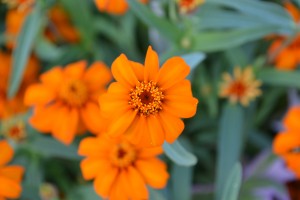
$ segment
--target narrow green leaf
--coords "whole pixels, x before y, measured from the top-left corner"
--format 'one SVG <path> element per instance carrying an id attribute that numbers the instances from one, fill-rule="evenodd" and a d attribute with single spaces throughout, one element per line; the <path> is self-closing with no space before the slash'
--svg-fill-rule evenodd
<path id="1" fill-rule="evenodd" d="M 192 154 L 185 149 L 179 142 L 180 141 L 176 141 L 172 144 L 170 144 L 165 142 L 163 145 L 163 146 L 165 153 L 172 161 L 181 166 L 192 166 L 196 164 L 197 162 L 197 158 Z"/>
<path id="2" fill-rule="evenodd" d="M 192 180 L 193 176 L 192 169 L 191 167 L 187 167 L 175 165 L 174 164 L 172 170 L 171 174 L 172 180 L 171 178 L 172 188 L 173 193 L 172 198 L 174 200 L 190 200 L 192 195 L 191 192 Z"/>
<path id="3" fill-rule="evenodd" d="M 101 200 L 102 198 L 96 194 L 95 190 L 93 185 L 86 185 L 84 186 L 80 186 L 75 188 L 69 192 L 67 196 L 67 200 Z"/>
<path id="4" fill-rule="evenodd" d="M 149 195 L 149 197 L 150 195 L 149 200 L 166 200 L 166 199 L 162 193 L 161 191 L 154 189 L 150 187 L 148 187 Z"/>
<path id="5" fill-rule="evenodd" d="M 170 22 L 165 19 L 161 18 L 157 16 L 152 12 L 147 7 L 136 0 L 127 0 L 129 5 L 130 5 L 131 10 L 136 14 L 138 18 L 150 27 L 156 28 L 158 31 L 168 39 L 170 39 L 173 43 L 178 42 L 181 36 L 181 32 L 179 28 L 175 25 L 170 23 Z"/>
<path id="6" fill-rule="evenodd" d="M 16 94 L 19 88 L 25 68 L 33 46 L 34 41 L 40 29 L 42 24 L 43 14 L 40 5 L 37 3 L 33 10 L 28 16 L 25 21 L 20 32 L 19 37 L 18 35 L 16 46 L 13 52 L 13 58 L 12 71 L 9 79 L 8 90 L 8 97 L 11 98 Z"/>
<path id="7" fill-rule="evenodd" d="M 217 166 L 217 170 L 216 193 L 216 199 L 218 200 L 222 199 L 222 188 L 225 188 L 226 181 L 229 177 L 228 175 L 235 164 L 239 159 L 242 151 L 243 141 L 244 139 L 243 132 L 245 120 L 244 119 L 244 111 L 242 107 L 238 105 L 232 105 L 228 103 L 223 108 L 221 117 L 220 121 L 218 137 L 218 146 L 217 153 L 218 151 Z"/>
<path id="8" fill-rule="evenodd" d="M 195 53 L 186 54 L 181 56 L 190 67 L 191 69 L 192 70 L 197 67 L 197 65 L 201 63 L 206 57 L 207 56 L 203 53 L 199 52 L 195 52 Z"/>
<path id="9" fill-rule="evenodd" d="M 56 46 L 45 38 L 44 37 L 40 37 L 37 41 L 36 45 L 35 46 L 35 51 L 39 57 L 40 58 L 44 60 L 47 60 L 52 61 L 57 59 L 62 56 L 62 55 L 64 52 L 62 48 Z"/>
<path id="10" fill-rule="evenodd" d="M 222 193 L 222 200 L 238 200 L 238 197 L 242 181 L 242 167 L 240 163 L 236 163 L 232 169 L 227 180 Z"/>

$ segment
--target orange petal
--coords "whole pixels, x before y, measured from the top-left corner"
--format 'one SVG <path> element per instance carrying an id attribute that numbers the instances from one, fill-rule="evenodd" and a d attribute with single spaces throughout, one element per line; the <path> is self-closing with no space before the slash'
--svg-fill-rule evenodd
<path id="1" fill-rule="evenodd" d="M 9 162 L 10 162 L 13 157 L 14 151 L 13 149 L 6 140 L 1 140 L 0 143 L 0 166 L 4 166 L 5 165 Z"/>
<path id="2" fill-rule="evenodd" d="M 68 78 L 70 78 L 79 79 L 83 77 L 85 69 L 87 65 L 87 62 L 85 61 L 77 61 L 79 62 L 72 63 L 67 65 L 64 69 L 64 75 Z"/>
<path id="3" fill-rule="evenodd" d="M 145 158 L 154 157 L 159 155 L 163 153 L 163 151 L 162 147 L 154 147 L 150 148 L 144 148 L 139 151 L 138 158 L 142 158 L 141 159 Z"/>
<path id="4" fill-rule="evenodd" d="M 286 129 L 289 130 L 299 130 L 300 132 L 300 126 L 299 122 L 300 114 L 300 106 L 294 106 L 289 109 L 283 120 L 283 123 Z"/>
<path id="5" fill-rule="evenodd" d="M 168 177 L 169 179 L 169 175 L 167 172 L 167 167 L 165 163 L 160 160 L 156 158 L 150 158 L 152 159 L 140 160 L 136 161 L 135 164 L 135 165 L 138 170 L 142 175 L 146 183 L 150 185 L 152 187 L 157 189 L 161 189 L 165 187 L 167 183 Z"/>
<path id="6" fill-rule="evenodd" d="M 137 115 L 132 124 L 127 130 L 125 134 L 126 138 L 129 141 L 134 145 L 137 147 L 151 146 L 150 144 L 151 138 L 150 140 L 150 135 L 146 129 L 145 131 L 145 128 L 147 125 L 146 117 L 145 116 Z"/>
<path id="7" fill-rule="evenodd" d="M 111 81 L 112 77 L 112 76 L 109 69 L 107 67 L 103 62 L 94 62 L 86 71 L 84 75 L 84 79 L 85 81 L 88 85 L 91 90 L 94 91 L 98 90 L 104 87 Z"/>
<path id="8" fill-rule="evenodd" d="M 175 116 L 168 113 L 164 111 L 163 111 L 159 113 L 159 119 L 165 133 L 165 137 L 167 142 L 169 143 L 173 143 L 179 136 L 182 132 L 184 128 L 184 124 L 182 120 Z"/>
<path id="9" fill-rule="evenodd" d="M 122 15 L 123 14 L 127 11 L 128 7 L 128 4 L 123 0 L 116 0 L 112 1 L 108 0 L 95 0 L 95 3 L 97 7 L 100 11 L 108 12 L 114 14 Z"/>
<path id="10" fill-rule="evenodd" d="M 17 182 L 20 182 L 22 179 L 22 177 L 24 173 L 24 168 L 20 166 L 6 166 L 8 167 L 0 168 L 0 177 L 5 177 L 13 180 Z"/>
<path id="11" fill-rule="evenodd" d="M 179 96 L 173 95 L 169 95 L 165 100 L 163 107 L 164 110 L 175 116 L 177 116 L 181 118 L 189 118 L 195 115 L 197 107 L 198 101 L 196 98 L 190 97 Z"/>
<path id="12" fill-rule="evenodd" d="M 159 121 L 158 117 L 155 115 L 151 115 L 146 119 L 147 123 L 147 127 L 144 127 L 148 129 L 150 136 L 151 142 L 150 140 L 150 145 L 153 146 L 158 146 L 163 144 L 165 136 L 165 134 L 160 122 Z"/>
<path id="13" fill-rule="evenodd" d="M 78 154 L 83 156 L 100 157 L 104 157 L 104 156 L 107 152 L 107 145 L 110 145 L 110 143 L 106 141 L 99 137 L 87 137 L 80 142 L 78 150 Z"/>
<path id="14" fill-rule="evenodd" d="M 17 182 L 5 177 L 0 177 L 0 196 L 3 196 L 9 198 L 16 198 L 20 197 L 20 196 L 22 189 L 19 183 L 17 183 Z"/>
<path id="15" fill-rule="evenodd" d="M 181 81 L 164 91 L 164 93 L 166 96 L 171 95 L 175 95 L 188 96 L 192 96 L 191 84 L 189 80 L 184 80 L 182 81 Z"/>
<path id="16" fill-rule="evenodd" d="M 80 163 L 80 167 L 82 172 L 82 174 L 85 180 L 90 180 L 95 178 L 99 173 L 100 172 L 105 174 L 109 167 L 111 167 L 108 160 L 95 158 L 86 158 Z"/>
<path id="17" fill-rule="evenodd" d="M 130 90 L 127 89 L 129 88 L 123 87 L 125 86 L 118 82 L 115 82 L 111 83 L 107 91 L 108 91 L 108 94 L 115 94 L 122 97 L 119 98 L 121 99 L 126 99 L 128 102 L 129 98 Z"/>
<path id="18" fill-rule="evenodd" d="M 292 70 L 296 68 L 298 63 L 296 52 L 288 49 L 285 49 L 279 54 L 275 61 L 276 61 L 276 67 L 277 69 L 286 70 Z"/>
<path id="19" fill-rule="evenodd" d="M 147 82 L 151 80 L 153 80 L 154 81 L 156 76 L 157 76 L 159 69 L 159 59 L 157 53 L 154 51 L 153 50 L 151 46 L 149 46 L 147 52 L 145 60 L 144 81 L 145 80 Z"/>
<path id="20" fill-rule="evenodd" d="M 41 84 L 33 84 L 28 87 L 25 93 L 24 102 L 27 105 L 45 105 L 50 102 L 56 97 L 55 92 L 51 89 Z"/>
<path id="21" fill-rule="evenodd" d="M 132 61 L 130 61 L 132 68 L 137 78 L 140 82 L 144 80 L 144 66 L 142 64 Z"/>
<path id="22" fill-rule="evenodd" d="M 148 199 L 149 197 L 148 191 L 145 184 L 145 181 L 144 181 L 142 176 L 141 175 L 134 167 L 130 166 L 127 171 L 128 171 L 128 178 L 127 176 L 128 183 L 131 187 L 132 189 L 130 193 L 133 200 L 134 199 Z"/>
<path id="23" fill-rule="evenodd" d="M 273 144 L 273 149 L 274 153 L 281 155 L 283 155 L 290 152 L 292 149 L 297 148 L 300 146 L 300 136 L 298 131 L 293 131 L 295 132 L 290 131 L 288 132 L 278 133 L 275 138 Z"/>
<path id="24" fill-rule="evenodd" d="M 63 72 L 61 67 L 55 67 L 44 73 L 40 76 L 42 83 L 43 83 L 55 90 L 60 87 L 60 85 L 63 79 Z"/>
<path id="25" fill-rule="evenodd" d="M 114 183 L 111 189 L 109 200 L 125 200 L 132 199 L 131 197 L 130 199 L 130 194 L 132 190 L 133 189 L 129 187 L 127 177 L 127 173 L 125 170 L 121 170 Z"/>
<path id="26" fill-rule="evenodd" d="M 111 70 L 112 68 L 112 71 L 113 75 L 116 80 L 125 86 L 129 88 L 133 88 L 134 87 L 138 84 L 138 80 L 133 70 L 130 62 L 124 54 L 122 54 L 113 62 Z"/>
<path id="27" fill-rule="evenodd" d="M 0 200 L 6 200 L 4 197 L 0 196 Z"/>
<path id="28" fill-rule="evenodd" d="M 131 109 L 130 105 L 128 103 L 128 97 L 123 95 L 113 94 L 106 93 L 106 94 L 101 95 L 99 99 L 100 108 L 102 115 L 106 117 L 107 118 L 109 118 L 113 116 L 117 116 L 121 115 L 126 112 L 130 111 Z"/>
<path id="29" fill-rule="evenodd" d="M 113 186 L 114 182 L 116 179 L 118 175 L 118 170 L 119 169 L 111 167 L 113 168 L 109 168 L 109 169 L 104 176 L 97 176 L 94 182 L 94 186 L 96 193 L 104 198 L 106 198 L 109 196 L 111 189 Z"/>
<path id="30" fill-rule="evenodd" d="M 96 134 L 99 133 L 100 133 L 104 130 L 106 126 L 106 122 L 101 115 L 99 106 L 95 103 L 91 102 L 88 102 L 81 110 L 80 108 L 80 113 L 83 121 L 88 130 Z"/>
<path id="31" fill-rule="evenodd" d="M 67 145 L 71 144 L 76 134 L 78 125 L 78 121 L 79 117 L 78 110 L 74 108 L 70 109 L 69 109 L 65 107 L 61 107 L 61 108 L 57 110 L 56 117 L 56 118 L 53 125 L 53 137 L 60 141 L 66 145 Z"/>
<path id="32" fill-rule="evenodd" d="M 181 57 L 174 57 L 169 59 L 163 64 L 163 65 L 161 69 L 160 68 L 159 73 L 156 79 L 159 86 L 160 87 L 164 90 L 169 88 L 170 87 L 171 87 L 180 81 L 181 81 L 189 74 L 190 70 L 190 68 Z"/>
<path id="33" fill-rule="evenodd" d="M 299 10 L 295 5 L 290 2 L 284 2 L 284 6 L 292 16 L 295 22 L 299 22 L 300 18 L 300 14 Z"/>

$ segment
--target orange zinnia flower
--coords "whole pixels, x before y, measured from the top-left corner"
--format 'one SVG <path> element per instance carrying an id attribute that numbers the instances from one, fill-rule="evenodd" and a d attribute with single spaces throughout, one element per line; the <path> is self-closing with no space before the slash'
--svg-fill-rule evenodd
<path id="1" fill-rule="evenodd" d="M 155 157 L 163 152 L 161 147 L 147 148 L 139 149 L 122 139 L 115 141 L 108 140 L 103 137 L 90 137 L 83 140 L 82 141 L 79 146 L 79 154 L 83 156 L 88 156 L 81 163 L 81 168 L 84 179 L 88 180 L 95 179 L 94 183 L 94 187 L 97 194 L 104 198 L 109 198 L 110 200 L 149 199 L 148 190 L 147 192 L 146 184 L 158 189 L 164 188 L 169 177 L 167 172 L 165 163 L 164 163 Z"/>
<path id="2" fill-rule="evenodd" d="M 105 125 L 100 114 L 99 108 L 97 103 L 97 99 L 101 93 L 105 92 L 105 86 L 111 79 L 111 74 L 103 62 L 96 62 L 89 68 L 85 70 L 87 64 L 85 61 L 81 61 L 65 66 L 67 68 L 55 67 L 40 76 L 41 83 L 32 85 L 28 88 L 25 94 L 25 104 L 28 105 L 35 106 L 34 113 L 30 120 L 31 125 L 38 130 L 42 132 L 51 132 L 54 137 L 65 144 L 70 144 L 73 140 L 76 133 L 81 132 L 87 128 L 90 131 L 94 133 L 99 133 L 104 129 Z"/>
<path id="3" fill-rule="evenodd" d="M 125 13 L 128 9 L 128 5 L 126 1 L 127 0 L 95 0 L 95 3 L 98 9 L 103 12 L 107 12 L 113 14 L 121 15 Z M 147 0 L 139 0 L 143 3 L 147 3 L 149 1 Z"/>
<path id="4" fill-rule="evenodd" d="M 193 99 L 190 82 L 184 78 L 190 73 L 190 68 L 181 57 L 174 57 L 166 61 L 160 70 L 158 55 L 149 46 L 145 61 L 145 67 L 141 64 L 131 61 L 123 54 L 116 59 L 112 65 L 112 72 L 117 82 L 112 83 L 109 88 L 107 93 L 100 97 L 100 105 L 103 115 L 109 118 L 111 123 L 108 129 L 108 135 L 115 138 L 123 134 L 134 144 L 139 144 L 142 146 L 152 146 L 161 145 L 165 139 L 170 143 L 174 142 L 184 129 L 184 124 L 180 118 L 187 118 L 195 116 L 198 100 L 194 98 Z"/>
<path id="5" fill-rule="evenodd" d="M 187 13 L 194 11 L 198 6 L 202 5 L 205 1 L 206 0 L 177 0 L 179 8 L 180 13 L 186 14 Z"/>
<path id="6" fill-rule="evenodd" d="M 10 166 L 6 166 L 8 162 L 10 162 L 13 157 L 14 152 L 10 145 L 5 140 L 1 140 L 3 141 L 0 141 L 0 198 L 1 200 L 5 200 L 7 198 L 12 199 L 16 199 L 20 197 L 22 191 L 21 184 L 22 177 L 24 172 L 24 168 L 20 166 L 12 165 Z"/>
<path id="7" fill-rule="evenodd" d="M 242 70 L 240 67 L 235 67 L 234 70 L 234 75 L 232 76 L 228 73 L 224 73 L 223 75 L 223 79 L 224 81 L 221 86 L 219 95 L 224 98 L 229 98 L 230 102 L 235 103 L 240 102 L 243 106 L 247 106 L 251 100 L 255 99 L 257 96 L 261 95 L 261 90 L 258 88 L 261 84 L 261 82 L 255 79 L 253 73 L 252 67 L 248 67 Z"/>
<path id="8" fill-rule="evenodd" d="M 295 39 L 289 44 L 287 46 L 283 46 L 285 41 L 286 41 L 286 37 L 279 37 L 273 42 L 268 51 L 268 53 L 271 57 L 275 54 L 274 64 L 275 62 L 276 68 L 284 70 L 291 70 L 295 69 L 300 62 L 300 35 L 297 35 Z M 292 3 L 288 2 L 287 1 L 284 5 L 287 10 L 292 16 L 295 22 L 298 23 L 300 22 L 300 13 L 299 9 L 295 7 Z"/>

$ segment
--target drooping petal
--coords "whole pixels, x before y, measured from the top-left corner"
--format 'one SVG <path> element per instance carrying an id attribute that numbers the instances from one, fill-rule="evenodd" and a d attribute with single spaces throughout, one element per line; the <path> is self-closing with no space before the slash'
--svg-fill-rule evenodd
<path id="1" fill-rule="evenodd" d="M 127 176 L 128 183 L 131 187 L 132 189 L 130 193 L 133 200 L 134 199 L 148 199 L 149 197 L 148 191 L 145 184 L 145 181 L 144 181 L 142 176 L 141 175 L 134 167 L 130 166 L 127 171 L 128 171 L 128 178 Z"/>
<path id="2" fill-rule="evenodd" d="M 41 75 L 40 78 L 42 82 L 43 83 L 49 87 L 50 87 L 54 90 L 55 90 L 60 87 L 60 85 L 63 79 L 63 71 L 61 67 L 55 67 L 46 72 Z"/>
<path id="3" fill-rule="evenodd" d="M 138 84 L 138 80 L 133 70 L 130 62 L 124 54 L 121 54 L 113 63 L 111 69 L 114 77 L 117 81 L 121 83 L 125 86 L 129 88 L 133 88 L 134 87 Z"/>
<path id="4" fill-rule="evenodd" d="M 188 97 L 173 95 L 169 95 L 165 100 L 163 107 L 164 110 L 172 114 L 181 118 L 189 118 L 195 115 L 197 107 L 198 101 L 197 99 L 192 97 Z"/>
<path id="5" fill-rule="evenodd" d="M 74 63 L 68 64 L 64 69 L 64 74 L 66 77 L 67 78 L 78 79 L 83 78 L 84 72 L 87 65 L 87 62 L 83 60 L 84 61 L 79 61 Z"/>
<path id="6" fill-rule="evenodd" d="M 147 52 L 145 60 L 144 81 L 145 80 L 147 82 L 151 80 L 154 81 L 157 75 L 158 75 L 159 67 L 159 59 L 157 53 L 154 51 L 153 50 L 151 46 L 149 46 Z"/>
<path id="7" fill-rule="evenodd" d="M 98 90 L 102 88 L 107 84 L 109 83 L 109 82 L 112 78 L 112 76 L 109 69 L 107 67 L 103 62 L 94 62 L 86 71 L 83 78 L 88 85 L 91 90 L 94 91 Z"/>
<path id="8" fill-rule="evenodd" d="M 151 139 L 150 144 L 152 146 L 158 146 L 163 144 L 165 138 L 165 134 L 163 129 L 160 123 L 157 115 L 151 115 L 146 119 L 147 123 L 147 127 L 144 128 L 147 128 L 149 130 L 150 138 Z"/>
<path id="9" fill-rule="evenodd" d="M 71 144 L 76 134 L 78 125 L 79 115 L 78 110 L 74 108 L 68 109 L 70 108 L 62 107 L 61 108 L 57 110 L 56 116 L 56 120 L 54 121 L 53 128 L 53 137 L 65 144 L 67 145 Z"/>
<path id="10" fill-rule="evenodd" d="M 5 177 L 13 180 L 17 182 L 20 182 L 22 179 L 22 177 L 24 173 L 24 168 L 20 166 L 5 166 L 7 167 L 0 168 L 0 177 Z"/>
<path id="11" fill-rule="evenodd" d="M 24 102 L 27 105 L 45 105 L 50 102 L 56 97 L 56 93 L 50 88 L 42 84 L 33 84 L 28 87 L 25 93 Z"/>
<path id="12" fill-rule="evenodd" d="M 80 167 L 82 172 L 82 174 L 85 180 L 90 180 L 96 177 L 99 173 L 99 172 L 103 172 L 105 174 L 106 170 L 107 172 L 110 166 L 111 167 L 108 160 L 96 158 L 86 158 L 80 163 Z"/>
<path id="13" fill-rule="evenodd" d="M 165 90 L 171 87 L 177 83 L 183 80 L 189 74 L 190 70 L 190 68 L 185 62 L 182 58 L 178 57 L 172 57 L 164 63 L 162 67 L 159 71 L 159 73 L 156 79 L 159 86 L 160 87 L 164 90 Z"/>
<path id="14" fill-rule="evenodd" d="M 114 182 L 116 179 L 119 173 L 117 168 L 111 167 L 113 168 L 109 168 L 109 169 L 104 176 L 97 176 L 94 182 L 94 186 L 96 193 L 104 198 L 106 198 L 109 196 L 111 189 L 113 186 Z"/>
<path id="15" fill-rule="evenodd" d="M 80 108 L 80 113 L 83 121 L 86 127 L 92 132 L 96 134 L 101 133 L 106 127 L 106 123 L 105 119 L 101 116 L 99 107 L 96 103 L 92 102 L 88 102 L 81 110 Z"/>
<path id="16" fill-rule="evenodd" d="M 13 157 L 14 151 L 13 149 L 6 140 L 1 140 L 0 143 L 0 166 L 3 166 L 9 162 L 10 162 Z"/>
<path id="17" fill-rule="evenodd" d="M 161 189 L 165 187 L 167 183 L 168 177 L 169 179 L 169 175 L 167 172 L 166 168 L 167 168 L 165 163 L 160 160 L 156 158 L 149 158 L 151 159 L 141 160 L 137 160 L 139 161 L 135 162 L 135 165 L 138 170 L 142 175 L 146 183 L 150 185 L 152 187 L 157 189 Z"/>
<path id="18" fill-rule="evenodd" d="M 132 199 L 128 193 L 130 194 L 133 188 L 131 188 L 129 187 L 127 178 L 126 174 L 127 174 L 126 170 L 120 170 L 120 172 L 115 181 L 111 189 L 110 195 L 109 199 L 112 200 L 125 200 Z"/>
<path id="19" fill-rule="evenodd" d="M 20 184 L 15 181 L 5 177 L 0 176 L 0 196 L 3 196 L 9 198 L 14 198 L 14 199 L 19 197 L 21 193 L 22 189 L 20 185 Z"/>
<path id="20" fill-rule="evenodd" d="M 182 132 L 184 128 L 184 124 L 182 120 L 179 118 L 175 116 L 164 111 L 163 111 L 159 113 L 159 117 L 160 121 L 165 133 L 165 138 L 168 143 L 173 143 L 179 136 Z"/>

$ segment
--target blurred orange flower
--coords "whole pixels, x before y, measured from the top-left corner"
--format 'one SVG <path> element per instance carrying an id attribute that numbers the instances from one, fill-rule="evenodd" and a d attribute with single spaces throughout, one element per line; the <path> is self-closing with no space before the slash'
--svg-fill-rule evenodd
<path id="1" fill-rule="evenodd" d="M 18 8 L 20 10 L 26 9 L 33 5 L 35 1 L 36 0 L 2 0 L 2 2 L 7 4 L 10 8 Z"/>
<path id="2" fill-rule="evenodd" d="M 0 50 L 0 61 L 1 59 L 0 66 L 0 119 L 2 119 L 10 117 L 13 115 L 21 113 L 26 112 L 28 108 L 24 105 L 23 100 L 23 98 L 24 92 L 27 86 L 31 84 L 37 80 L 39 68 L 40 68 L 39 61 L 33 56 L 30 57 L 24 73 L 20 88 L 16 96 L 11 99 L 8 99 L 7 94 L 8 83 L 11 70 L 12 66 L 12 55 L 9 53 L 1 52 Z"/>
<path id="3" fill-rule="evenodd" d="M 81 141 L 79 148 L 79 154 L 87 157 L 81 163 L 81 168 L 84 179 L 88 180 L 95 179 L 94 183 L 94 187 L 97 194 L 104 198 L 109 198 L 110 200 L 149 199 L 148 190 L 147 192 L 146 184 L 154 188 L 159 189 L 164 188 L 169 177 L 167 172 L 165 163 L 155 157 L 163 152 L 162 147 L 147 148 L 140 149 L 121 139 L 113 142 L 102 137 L 90 137 Z"/>
<path id="4" fill-rule="evenodd" d="M 194 11 L 198 6 L 202 5 L 205 1 L 206 0 L 177 0 L 179 8 L 180 13 L 184 14 Z"/>
<path id="5" fill-rule="evenodd" d="M 243 106 L 247 106 L 251 100 L 255 99 L 257 96 L 261 95 L 261 91 L 258 87 L 262 85 L 260 81 L 255 79 L 252 68 L 250 67 L 244 68 L 246 69 L 242 69 L 239 67 L 235 67 L 233 76 L 232 76 L 228 73 L 224 73 L 223 76 L 223 81 L 224 81 L 221 85 L 219 96 L 225 98 L 229 98 L 229 102 L 235 103 L 240 102 Z"/>
<path id="6" fill-rule="evenodd" d="M 121 15 L 126 13 L 128 9 L 128 5 L 126 1 L 127 0 L 95 0 L 95 3 L 98 9 L 103 12 L 107 12 L 113 14 Z M 147 0 L 139 0 L 143 3 L 147 3 L 149 1 Z"/>
<path id="7" fill-rule="evenodd" d="M 35 107 L 33 115 L 29 120 L 31 125 L 38 130 L 42 132 L 51 132 L 54 137 L 65 144 L 69 144 L 73 141 L 75 134 L 87 129 L 94 133 L 99 133 L 104 129 L 105 123 L 102 119 L 97 101 L 99 95 L 106 91 L 105 87 L 111 79 L 111 74 L 105 64 L 101 62 L 96 62 L 89 68 L 85 70 L 87 63 L 83 61 L 78 62 L 67 65 L 64 69 L 60 67 L 55 67 L 40 76 L 41 83 L 30 85 L 25 94 L 25 104 Z"/>
<path id="8" fill-rule="evenodd" d="M 291 43 L 286 46 L 284 43 L 285 43 L 287 39 L 283 36 L 279 37 L 273 42 L 268 51 L 269 56 L 272 57 L 275 55 L 274 62 L 277 69 L 286 70 L 291 70 L 295 69 L 300 62 L 300 36 L 298 35 Z M 284 5 L 287 10 L 292 16 L 295 22 L 298 23 L 300 22 L 300 10 L 290 2 L 285 2 Z"/>
<path id="9" fill-rule="evenodd" d="M 103 115 L 110 119 L 111 123 L 107 133 L 110 137 L 116 138 L 124 134 L 134 145 L 138 144 L 144 147 L 162 145 L 165 139 L 170 143 L 174 142 L 184 129 L 184 124 L 180 118 L 189 118 L 195 115 L 198 101 L 197 99 L 193 98 L 192 94 L 190 81 L 184 79 L 190 73 L 190 68 L 181 57 L 172 57 L 164 63 L 161 69 L 159 69 L 159 59 L 157 53 L 149 46 L 144 65 L 128 60 L 124 54 L 120 55 L 112 64 L 112 73 L 117 82 L 112 83 L 109 88 L 107 93 L 100 97 L 100 105 Z"/>
<path id="10" fill-rule="evenodd" d="M 0 198 L 1 200 L 5 200 L 7 198 L 12 199 L 16 199 L 20 197 L 22 189 L 21 187 L 21 183 L 22 177 L 24 173 L 24 168 L 20 166 L 15 165 L 7 166 L 6 165 L 12 160 L 14 152 L 13 150 L 6 140 L 2 140 L 1 142 L 0 140 Z"/>

